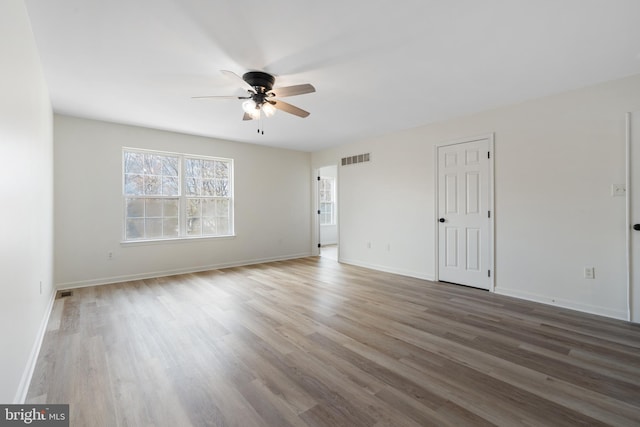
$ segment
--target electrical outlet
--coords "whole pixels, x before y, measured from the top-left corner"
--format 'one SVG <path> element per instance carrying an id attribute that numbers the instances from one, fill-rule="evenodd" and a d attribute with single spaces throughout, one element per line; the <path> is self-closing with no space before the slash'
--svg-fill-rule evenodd
<path id="1" fill-rule="evenodd" d="M 370 249 L 371 249 L 372 246 L 370 241 L 366 243 L 367 248 Z"/>
<path id="2" fill-rule="evenodd" d="M 113 259 L 113 253 L 114 252 L 110 251 L 108 253 L 108 259 L 111 260 Z"/>
<path id="3" fill-rule="evenodd" d="M 584 270 L 584 278 L 587 279 L 594 279 L 595 277 L 595 271 L 594 267 L 585 267 Z"/>
<path id="4" fill-rule="evenodd" d="M 386 246 L 386 251 L 390 251 L 391 250 L 390 243 L 387 243 Z"/>

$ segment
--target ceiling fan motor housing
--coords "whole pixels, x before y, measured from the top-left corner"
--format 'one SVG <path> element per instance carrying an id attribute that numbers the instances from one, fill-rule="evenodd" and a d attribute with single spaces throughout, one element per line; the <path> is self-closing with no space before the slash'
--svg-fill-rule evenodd
<path id="1" fill-rule="evenodd" d="M 258 71 L 251 71 L 246 73 L 242 76 L 243 80 L 253 87 L 260 87 L 264 88 L 264 92 L 268 92 L 272 89 L 275 82 L 275 77 L 267 73 Z"/>

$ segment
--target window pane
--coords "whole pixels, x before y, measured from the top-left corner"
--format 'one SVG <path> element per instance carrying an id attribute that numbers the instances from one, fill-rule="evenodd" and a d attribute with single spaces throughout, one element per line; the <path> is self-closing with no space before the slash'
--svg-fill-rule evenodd
<path id="1" fill-rule="evenodd" d="M 216 200 L 203 200 L 202 203 L 202 215 L 205 216 L 209 217 L 217 215 L 216 214 Z"/>
<path id="2" fill-rule="evenodd" d="M 128 152 L 124 152 L 124 166 L 125 184 L 124 193 L 127 195 L 178 195 L 180 186 L 179 181 L 179 157 L 155 154 Z"/>
<path id="3" fill-rule="evenodd" d="M 187 191 L 187 195 L 191 195 L 196 196 L 200 195 L 205 196 L 226 197 L 230 196 L 229 162 L 198 159 L 185 159 L 185 166 L 187 179 L 186 183 Z"/>
<path id="4" fill-rule="evenodd" d="M 184 183 L 185 181 L 185 195 L 190 196 L 198 195 L 197 194 L 196 182 L 194 178 L 185 178 Z"/>
<path id="5" fill-rule="evenodd" d="M 334 178 L 321 178 L 319 190 L 320 194 L 320 202 L 332 202 L 334 198 L 333 194 L 334 182 Z"/>
<path id="6" fill-rule="evenodd" d="M 188 199 L 187 202 L 187 216 L 188 218 L 195 217 L 200 217 L 201 215 L 201 208 L 200 199 Z"/>
<path id="7" fill-rule="evenodd" d="M 163 221 L 163 235 L 166 237 L 177 237 L 179 234 L 179 228 L 178 219 L 176 218 L 165 218 Z"/>
<path id="8" fill-rule="evenodd" d="M 223 161 L 216 161 L 215 164 L 215 177 L 221 179 L 228 179 L 229 177 L 229 162 Z"/>
<path id="9" fill-rule="evenodd" d="M 125 174 L 125 187 L 124 191 L 126 195 L 140 195 L 144 194 L 143 187 L 143 175 L 135 174 Z"/>
<path id="10" fill-rule="evenodd" d="M 178 207 L 179 203 L 178 199 L 151 199 L 132 198 L 127 200 L 126 206 L 127 224 L 126 239 L 137 239 L 142 238 L 149 239 L 160 238 L 164 236 L 175 237 L 179 235 Z"/>
<path id="11" fill-rule="evenodd" d="M 228 217 L 230 216 L 229 207 L 229 201 L 228 199 L 224 199 L 222 200 L 216 200 L 216 215 L 220 217 Z"/>
<path id="12" fill-rule="evenodd" d="M 214 191 L 214 195 L 218 197 L 228 197 L 230 196 L 229 185 L 229 180 L 227 179 L 216 179 L 214 183 L 215 187 Z"/>
<path id="13" fill-rule="evenodd" d="M 206 217 L 202 219 L 202 234 L 205 235 L 215 235 L 216 233 L 216 227 L 215 218 L 211 217 Z"/>
<path id="14" fill-rule="evenodd" d="M 334 204 L 329 202 L 325 202 L 320 204 L 320 212 L 321 210 L 320 223 L 322 225 L 329 225 L 334 224 L 333 214 L 334 208 Z"/>
<path id="15" fill-rule="evenodd" d="M 135 239 L 139 239 L 144 237 L 144 219 L 127 219 L 126 224 L 126 240 Z"/>
<path id="16" fill-rule="evenodd" d="M 228 217 L 218 217 L 217 219 L 216 217 L 217 233 L 219 235 L 228 235 L 231 233 L 230 226 L 230 222 Z"/>
<path id="17" fill-rule="evenodd" d="M 163 157 L 163 167 L 162 174 L 165 176 L 174 177 L 178 178 L 179 162 L 177 157 Z"/>
<path id="18" fill-rule="evenodd" d="M 152 238 L 150 239 L 162 237 L 163 223 L 162 219 L 158 218 L 159 219 L 145 219 L 145 238 Z"/>
<path id="19" fill-rule="evenodd" d="M 330 202 L 334 201 L 333 200 L 332 192 L 331 191 L 327 191 L 325 194 L 325 201 Z"/>
<path id="20" fill-rule="evenodd" d="M 149 154 L 144 154 L 144 173 L 151 175 L 162 175 L 162 161 L 164 156 Z"/>
<path id="21" fill-rule="evenodd" d="M 162 195 L 169 196 L 179 196 L 179 181 L 177 177 L 162 176 Z"/>
<path id="22" fill-rule="evenodd" d="M 153 175 L 144 175 L 144 195 L 161 195 L 161 176 Z"/>
<path id="23" fill-rule="evenodd" d="M 215 161 L 203 160 L 202 161 L 202 178 L 207 179 L 211 179 L 215 177 Z"/>
<path id="24" fill-rule="evenodd" d="M 170 217 L 178 217 L 178 200 L 176 199 L 172 199 L 170 200 L 164 199 L 164 216 L 165 218 Z"/>
<path id="25" fill-rule="evenodd" d="M 201 195 L 206 196 L 216 196 L 214 180 L 212 179 L 206 179 L 202 181 L 202 188 Z"/>
<path id="26" fill-rule="evenodd" d="M 154 217 L 163 217 L 163 199 L 146 199 L 145 204 L 145 215 L 147 218 Z"/>
<path id="27" fill-rule="evenodd" d="M 128 152 L 124 152 L 124 173 L 134 173 L 139 174 L 143 173 L 143 168 L 144 170 L 143 163 L 144 155 L 140 153 Z"/>
<path id="28" fill-rule="evenodd" d="M 144 218 L 144 199 L 128 199 L 126 209 L 126 216 L 129 218 Z"/>
<path id="29" fill-rule="evenodd" d="M 200 218 L 188 218 L 187 223 L 187 235 L 192 236 L 197 235 L 201 235 L 201 222 Z"/>
<path id="30" fill-rule="evenodd" d="M 186 159 L 185 162 L 185 176 L 188 177 L 201 177 L 201 161 L 198 159 Z"/>

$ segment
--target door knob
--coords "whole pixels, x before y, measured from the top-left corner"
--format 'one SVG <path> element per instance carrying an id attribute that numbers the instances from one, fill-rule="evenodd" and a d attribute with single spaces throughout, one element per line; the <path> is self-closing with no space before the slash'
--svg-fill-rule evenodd
<path id="1" fill-rule="evenodd" d="M 640 224 L 634 224 L 633 227 L 634 230 L 639 231 L 640 231 Z"/>
<path id="2" fill-rule="evenodd" d="M 445 222 L 445 218 L 440 218 L 439 221 L 440 223 L 444 223 Z"/>

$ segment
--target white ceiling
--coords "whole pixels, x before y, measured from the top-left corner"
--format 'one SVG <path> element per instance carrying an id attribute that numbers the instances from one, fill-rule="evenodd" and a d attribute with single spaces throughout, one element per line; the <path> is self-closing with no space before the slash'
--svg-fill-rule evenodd
<path id="1" fill-rule="evenodd" d="M 621 77 L 640 73 L 640 1 L 632 0 L 243 0 L 26 0 L 55 112 L 59 113 L 258 144 L 313 151 L 370 136 L 396 131 Z M 236 84 L 218 71 L 227 69 L 241 75 L 248 70 L 262 70 L 276 75 L 276 87 L 312 82 L 318 92 L 285 99 L 312 113 L 305 120 L 280 111 L 264 123 L 265 135 L 258 135 L 256 122 L 242 121 L 241 100 L 194 100 L 193 96 L 243 94 Z"/>

